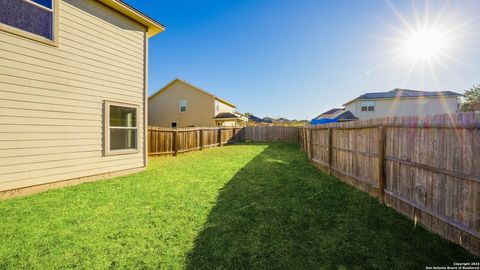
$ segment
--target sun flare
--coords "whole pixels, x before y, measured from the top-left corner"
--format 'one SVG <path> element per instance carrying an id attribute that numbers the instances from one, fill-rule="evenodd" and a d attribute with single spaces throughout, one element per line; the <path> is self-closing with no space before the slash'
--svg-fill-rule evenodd
<path id="1" fill-rule="evenodd" d="M 420 60 L 423 61 L 428 61 L 433 58 L 437 58 L 446 53 L 448 37 L 445 33 L 437 30 L 422 30 L 411 33 L 404 42 L 403 50 L 406 56 L 416 61 Z"/>

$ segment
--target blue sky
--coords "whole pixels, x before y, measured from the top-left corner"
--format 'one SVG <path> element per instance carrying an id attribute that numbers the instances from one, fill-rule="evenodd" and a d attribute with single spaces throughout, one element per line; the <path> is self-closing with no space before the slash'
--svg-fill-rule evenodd
<path id="1" fill-rule="evenodd" d="M 480 1 L 376 1 L 244 0 L 240 1 L 126 0 L 131 5 L 159 21 L 167 27 L 167 31 L 150 40 L 149 77 L 149 92 L 153 93 L 177 76 L 236 104 L 239 111 L 252 113 L 260 117 L 264 116 L 309 119 L 328 109 L 338 106 L 366 92 L 386 91 L 396 88 L 427 90 L 447 90 L 460 92 L 480 82 L 480 23 Z M 419 25 L 440 30 L 448 36 L 448 47 L 433 58 L 415 63 L 403 51 L 399 51 L 408 37 L 409 27 L 415 30 Z"/>

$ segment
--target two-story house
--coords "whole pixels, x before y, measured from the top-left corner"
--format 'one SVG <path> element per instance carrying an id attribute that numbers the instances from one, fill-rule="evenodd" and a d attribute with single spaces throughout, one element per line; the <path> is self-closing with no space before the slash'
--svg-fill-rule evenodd
<path id="1" fill-rule="evenodd" d="M 380 118 L 384 117 L 397 116 L 420 115 L 429 115 L 449 113 L 455 113 L 458 107 L 457 100 L 460 94 L 449 91 L 422 91 L 402 89 L 397 89 L 386 92 L 377 92 L 364 94 L 344 104 L 346 111 L 350 111 L 354 115 L 360 119 Z"/>
<path id="2" fill-rule="evenodd" d="M 0 0 L 0 198 L 20 194 L 27 194 L 47 189 L 143 170 L 147 164 L 146 139 L 147 76 L 148 39 L 164 30 L 164 26 L 158 22 L 119 0 Z"/>
<path id="3" fill-rule="evenodd" d="M 228 126 L 243 126 L 249 119 L 236 112 L 236 106 L 233 104 L 206 91 L 183 80 L 177 78 L 150 96 L 148 100 L 148 113 L 149 125 L 154 126 L 178 128 L 176 127 L 197 127 Z"/>

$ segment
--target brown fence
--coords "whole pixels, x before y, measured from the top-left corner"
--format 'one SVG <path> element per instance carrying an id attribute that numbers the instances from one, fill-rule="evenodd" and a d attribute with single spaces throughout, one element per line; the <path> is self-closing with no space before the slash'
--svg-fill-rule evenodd
<path id="1" fill-rule="evenodd" d="M 245 139 L 248 141 L 271 142 L 298 142 L 299 131 L 298 127 L 269 126 L 268 126 L 246 126 L 245 129 Z"/>
<path id="2" fill-rule="evenodd" d="M 226 144 L 245 141 L 257 141 L 261 142 L 265 141 L 292 142 L 298 142 L 299 130 L 297 127 L 256 127 L 249 126 L 245 127 L 213 127 L 191 128 L 180 128 L 176 129 L 148 126 L 148 152 L 149 156 L 167 155 L 176 155 L 179 153 L 200 150 L 207 147 L 220 146 Z"/>
<path id="3" fill-rule="evenodd" d="M 300 143 L 313 163 L 322 170 L 330 173 L 378 198 L 383 202 L 444 237 L 461 245 L 476 255 L 480 254 L 480 113 L 462 113 L 451 115 L 438 115 L 426 117 L 400 117 L 369 120 L 338 124 L 331 124 L 314 127 L 305 127 L 300 129 Z"/>
<path id="4" fill-rule="evenodd" d="M 150 156 L 167 155 L 176 155 L 180 153 L 197 150 L 200 150 L 204 148 L 216 146 L 221 146 L 228 143 L 232 143 L 244 140 L 244 128 L 227 128 L 223 127 L 219 128 L 214 127 L 194 128 L 178 128 L 180 129 L 165 128 L 149 126 L 148 129 L 148 153 Z"/>

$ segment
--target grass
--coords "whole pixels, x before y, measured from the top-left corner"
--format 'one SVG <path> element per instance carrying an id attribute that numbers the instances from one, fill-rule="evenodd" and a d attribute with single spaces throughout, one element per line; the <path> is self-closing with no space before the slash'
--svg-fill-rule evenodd
<path id="1" fill-rule="evenodd" d="M 479 260 L 458 246 L 413 225 L 407 218 L 380 204 L 376 200 L 330 176 L 321 173 L 309 164 L 303 153 L 294 144 L 244 144 L 207 150 L 171 157 L 152 159 L 146 172 L 107 181 L 101 181 L 0 202 L 0 269 L 42 269 L 65 268 L 102 269 L 110 268 L 131 269 L 163 268 L 168 269 L 364 269 L 423 269 L 427 266 L 451 266 L 453 262 L 467 262 Z"/>

